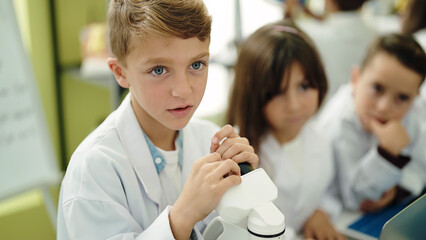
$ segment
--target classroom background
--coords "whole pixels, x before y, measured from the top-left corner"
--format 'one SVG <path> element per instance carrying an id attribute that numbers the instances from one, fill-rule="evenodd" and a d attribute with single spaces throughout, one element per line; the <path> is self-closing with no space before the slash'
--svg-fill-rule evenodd
<path id="1" fill-rule="evenodd" d="M 64 173 L 71 155 L 80 142 L 103 121 L 106 116 L 118 106 L 126 91 L 117 85 L 106 64 L 108 52 L 105 24 L 108 0 L 76 0 L 72 1 L 52 0 L 11 0 L 14 5 L 21 35 L 32 66 L 40 99 L 48 130 L 60 171 Z M 213 24 L 210 48 L 211 58 L 207 88 L 203 100 L 195 116 L 211 120 L 221 125 L 233 76 L 232 67 L 236 57 L 238 43 L 259 27 L 266 23 L 282 19 L 286 8 L 285 2 L 274 0 L 204 0 L 213 18 Z M 50 220 L 42 192 L 38 188 L 0 201 L 0 239 L 56 239 L 55 227 Z M 371 0 L 365 4 L 361 11 L 364 19 L 381 33 L 400 31 L 400 15 L 407 0 Z M 309 0 L 304 3 L 313 14 L 321 15 L 324 11 L 324 0 Z M 53 200 L 56 204 L 60 182 L 49 190 Z M 292 17 L 302 21 L 311 17 L 301 11 L 296 12 Z"/>

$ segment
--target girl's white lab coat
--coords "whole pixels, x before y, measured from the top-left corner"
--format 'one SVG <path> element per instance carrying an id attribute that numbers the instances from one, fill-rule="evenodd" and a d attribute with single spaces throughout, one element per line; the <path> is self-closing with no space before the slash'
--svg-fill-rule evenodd
<path id="1" fill-rule="evenodd" d="M 297 144 L 302 144 L 298 148 L 301 152 L 301 159 L 296 159 L 301 162 L 301 170 L 299 175 L 288 157 L 284 155 L 282 146 L 278 142 L 271 133 L 267 134 L 260 145 L 259 154 L 259 167 L 263 167 L 274 182 L 278 189 L 278 196 L 274 203 L 285 216 L 286 227 L 289 227 L 298 232 L 302 229 L 305 222 L 313 213 L 317 209 L 321 209 L 325 211 L 333 218 L 340 212 L 341 204 L 335 195 L 333 195 L 333 190 L 337 190 L 337 187 L 333 188 L 332 182 L 334 177 L 334 167 L 331 146 L 327 139 L 318 131 L 313 120 L 309 120 L 305 125 L 297 137 Z"/>
<path id="2" fill-rule="evenodd" d="M 406 166 L 401 169 L 392 164 L 380 155 L 377 150 L 378 144 L 377 138 L 372 134 L 364 131 L 358 116 L 355 111 L 351 85 L 347 84 L 341 88 L 326 106 L 319 119 L 320 123 L 332 140 L 334 154 L 338 169 L 338 179 L 340 184 L 340 188 L 345 207 L 358 211 L 360 205 L 363 200 L 368 199 L 376 200 L 380 198 L 382 194 L 393 186 L 398 185 L 409 191 L 416 196 L 420 194 L 426 182 L 426 136 L 425 127 L 421 127 L 422 121 L 419 113 L 425 109 L 420 109 L 419 101 L 415 101 L 412 108 L 403 118 L 402 123 L 406 129 L 410 137 L 410 144 L 401 153 L 410 156 L 411 160 Z"/>
<path id="3" fill-rule="evenodd" d="M 128 95 L 119 108 L 114 112 L 92 133 L 82 142 L 73 155 L 62 183 L 58 211 L 58 225 L 57 236 L 58 240 L 67 239 L 173 239 L 168 217 L 171 207 L 167 205 L 156 169 L 140 127 L 132 109 Z M 199 120 L 192 120 L 183 130 L 183 148 L 182 183 L 187 179 L 193 162 L 209 153 L 211 137 L 220 129 L 213 124 Z M 196 225 L 200 231 L 205 227 L 205 223 L 200 222 Z M 195 227 L 198 239 L 203 239 Z"/>

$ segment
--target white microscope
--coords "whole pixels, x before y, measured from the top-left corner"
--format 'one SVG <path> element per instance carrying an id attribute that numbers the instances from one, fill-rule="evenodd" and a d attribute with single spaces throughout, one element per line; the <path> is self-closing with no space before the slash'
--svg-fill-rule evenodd
<path id="1" fill-rule="evenodd" d="M 251 171 L 243 175 L 243 166 L 240 164 L 242 175 L 242 183 L 229 189 L 224 195 L 216 208 L 219 216 L 213 219 L 204 232 L 203 237 L 207 240 L 255 240 L 266 239 L 273 240 L 284 239 L 285 223 L 285 217 L 272 202 L 277 198 L 277 189 L 273 182 L 262 168 Z"/>

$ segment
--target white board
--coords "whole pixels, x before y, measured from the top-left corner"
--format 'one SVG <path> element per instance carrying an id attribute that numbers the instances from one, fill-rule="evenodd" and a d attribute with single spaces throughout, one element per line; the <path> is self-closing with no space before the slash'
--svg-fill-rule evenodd
<path id="1" fill-rule="evenodd" d="M 52 144 L 49 136 L 32 68 L 21 39 L 12 0 L 0 0 L 0 200 L 34 188 L 45 187 L 59 182 L 61 176 L 53 150 Z"/>

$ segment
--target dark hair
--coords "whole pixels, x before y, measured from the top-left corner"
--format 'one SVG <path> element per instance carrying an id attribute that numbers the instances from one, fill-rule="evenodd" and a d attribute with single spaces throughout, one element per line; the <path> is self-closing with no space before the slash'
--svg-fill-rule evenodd
<path id="1" fill-rule="evenodd" d="M 368 0 L 334 0 L 340 11 L 352 11 L 357 10 Z"/>
<path id="2" fill-rule="evenodd" d="M 262 27 L 255 32 L 246 40 L 241 44 L 239 51 L 239 55 L 235 67 L 235 77 L 232 90 L 226 119 L 229 124 L 238 126 L 240 131 L 240 135 L 247 138 L 256 150 L 259 146 L 261 138 L 270 127 L 263 113 L 264 106 L 275 96 L 280 93 L 282 81 L 285 72 L 288 71 L 292 63 L 299 62 L 302 66 L 311 87 L 319 90 L 318 108 L 320 106 L 327 92 L 328 85 L 324 69 L 318 53 L 311 40 L 298 28 L 289 20 L 284 20 L 278 22 L 266 25 Z"/>
<path id="3" fill-rule="evenodd" d="M 368 50 L 365 58 L 361 66 L 361 71 L 365 68 L 373 58 L 375 56 L 379 53 L 384 52 L 398 59 L 399 62 L 408 68 L 419 74 L 421 76 L 421 80 L 423 83 L 426 73 L 426 56 L 424 51 L 422 48 L 411 35 L 397 33 L 393 33 L 378 37 L 375 41 L 373 41 Z"/>
<path id="4" fill-rule="evenodd" d="M 402 31 L 407 34 L 412 34 L 424 28 L 426 28 L 426 1 L 424 0 L 413 0 L 409 1 L 402 26 Z"/>

